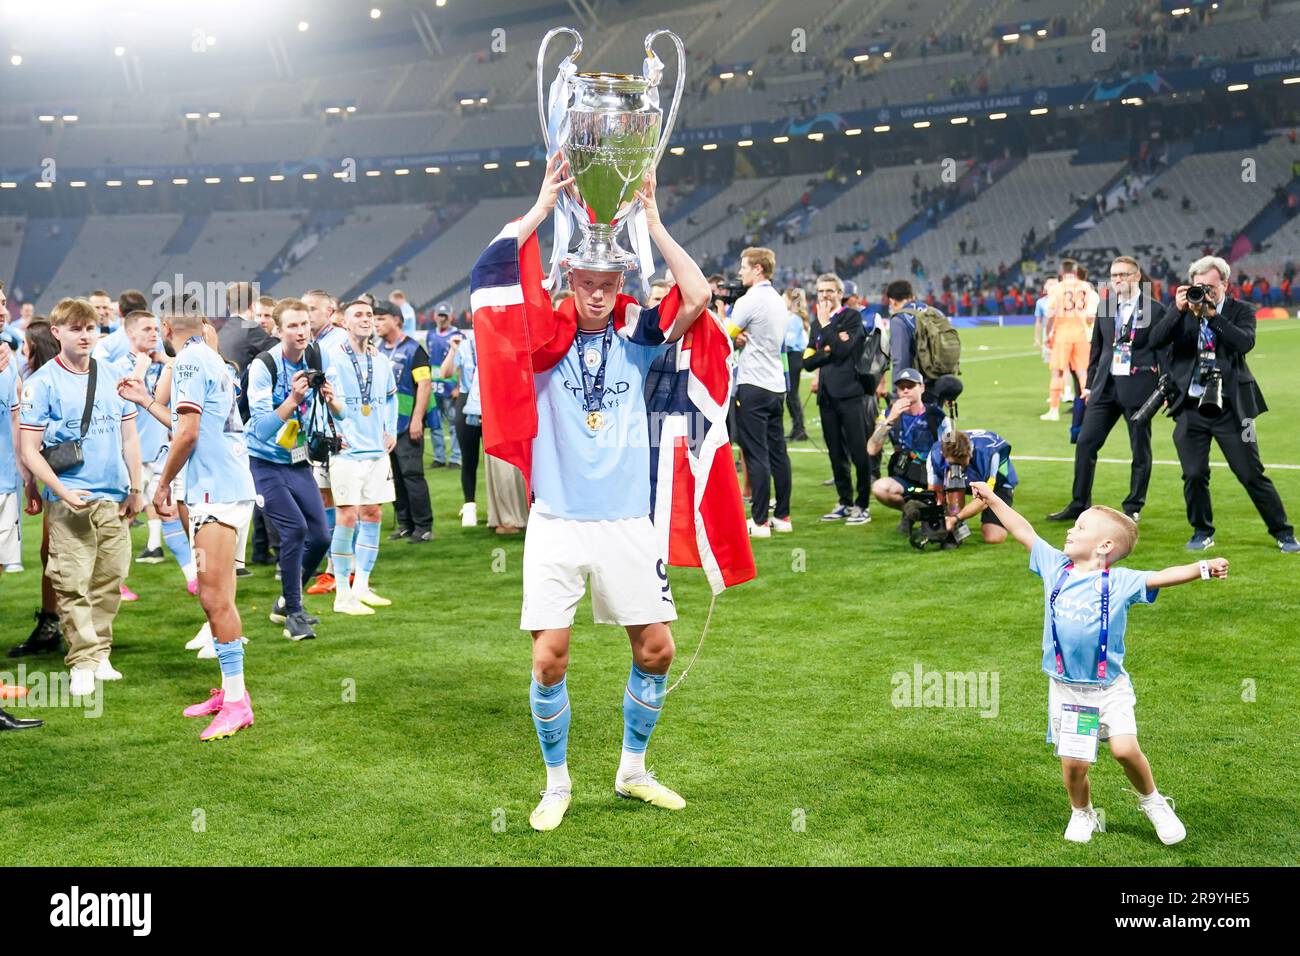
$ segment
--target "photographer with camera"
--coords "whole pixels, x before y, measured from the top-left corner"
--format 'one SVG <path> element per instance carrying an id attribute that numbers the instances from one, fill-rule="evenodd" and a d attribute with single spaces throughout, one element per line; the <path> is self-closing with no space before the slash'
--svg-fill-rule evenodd
<path id="1" fill-rule="evenodd" d="M 915 501 L 917 492 L 928 498 L 928 479 L 926 462 L 933 445 L 951 432 L 951 423 L 943 410 L 924 401 L 925 386 L 920 371 L 910 368 L 902 368 L 895 374 L 894 383 L 898 397 L 891 407 L 889 414 L 877 427 L 867 442 L 867 453 L 873 455 L 880 454 L 887 436 L 895 449 L 888 463 L 888 475 L 874 483 L 873 492 L 877 500 L 888 507 L 904 512 L 897 531 L 910 535 L 915 517 L 904 506 L 910 497 Z"/>
<path id="2" fill-rule="evenodd" d="M 960 530 L 970 518 L 981 515 L 981 538 L 988 544 L 999 544 L 1007 538 L 1007 531 L 995 513 L 977 497 L 966 498 L 971 494 L 970 482 L 982 481 L 988 484 L 995 495 L 1009 506 L 1013 505 L 1014 490 L 1018 483 L 1018 476 L 1010 458 L 1011 446 L 1007 440 L 995 432 L 979 429 L 952 432 L 932 446 L 927 462 L 927 476 L 930 489 L 945 506 L 945 529 L 954 536 L 953 541 L 959 544 L 969 533 Z"/>
<path id="3" fill-rule="evenodd" d="M 314 427 L 329 417 L 342 418 L 345 408 L 324 375 L 320 350 L 313 344 L 308 304 L 293 298 L 278 302 L 272 314 L 279 333 L 279 343 L 259 354 L 249 367 L 247 391 L 250 417 L 246 436 L 252 475 L 264 512 L 277 528 L 282 542 L 278 554 L 283 592 L 273 607 L 270 620 L 284 625 L 284 635 L 292 640 L 316 637 L 313 627 L 319 620 L 304 613 L 301 591 L 331 543 L 323 503 L 312 472 L 313 457 L 308 444 Z M 329 439 L 328 430 L 322 428 L 323 437 Z"/>
<path id="4" fill-rule="evenodd" d="M 1173 436 L 1182 469 L 1187 515 L 1194 532 L 1186 546 L 1188 550 L 1203 551 L 1214 545 L 1214 526 L 1210 491 L 1209 445 L 1213 438 L 1283 552 L 1300 554 L 1300 548 L 1276 488 L 1264 472 L 1255 434 L 1255 419 L 1268 410 L 1264 398 L 1245 361 L 1245 355 L 1256 345 L 1256 316 L 1251 306 L 1225 295 L 1231 267 L 1222 257 L 1206 256 L 1193 262 L 1188 271 L 1191 284 L 1177 287 L 1174 308 L 1151 330 L 1151 347 L 1170 350 L 1169 412 L 1176 421 Z"/>
<path id="5" fill-rule="evenodd" d="M 1143 406 L 1157 389 L 1162 362 L 1150 340 L 1153 328 L 1165 315 L 1165 307 L 1141 292 L 1142 273 L 1135 259 L 1121 255 L 1113 260 L 1109 273 L 1115 300 L 1098 313 L 1093 329 L 1086 385 L 1082 394 L 1086 406 L 1076 448 L 1072 499 L 1065 508 L 1047 516 L 1050 521 L 1073 521 L 1090 507 L 1097 457 L 1115 424 L 1122 416 L 1127 423 L 1132 456 L 1129 492 L 1122 504 L 1122 511 L 1136 522 L 1144 505 L 1152 470 L 1151 419 L 1155 407 L 1143 414 Z"/>
<path id="6" fill-rule="evenodd" d="M 816 373 L 812 388 L 815 393 L 838 499 L 837 506 L 821 518 L 822 522 L 844 520 L 847 525 L 868 524 L 871 486 L 866 440 L 866 413 L 863 382 L 857 371 L 857 361 L 862 352 L 865 335 L 860 312 L 842 306 L 844 284 L 836 274 L 827 273 L 819 276 L 816 282 L 815 321 L 811 324 L 809 341 L 804 356 L 804 369 Z M 855 497 L 850 462 L 856 474 L 857 492 Z"/>

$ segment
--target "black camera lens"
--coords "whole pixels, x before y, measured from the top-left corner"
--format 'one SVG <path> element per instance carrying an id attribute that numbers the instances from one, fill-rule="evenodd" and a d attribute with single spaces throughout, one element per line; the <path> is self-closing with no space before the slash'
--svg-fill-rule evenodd
<path id="1" fill-rule="evenodd" d="M 1207 300 L 1208 294 L 1208 290 L 1206 286 L 1198 284 L 1189 286 L 1186 295 L 1187 301 L 1191 304 L 1200 304 Z"/>

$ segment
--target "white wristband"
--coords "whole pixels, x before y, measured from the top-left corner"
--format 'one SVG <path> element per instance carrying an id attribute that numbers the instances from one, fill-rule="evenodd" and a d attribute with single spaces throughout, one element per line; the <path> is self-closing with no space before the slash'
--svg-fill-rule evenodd
<path id="1" fill-rule="evenodd" d="M 1202 580 L 1210 580 L 1211 576 L 1209 562 L 1205 560 L 1199 561 L 1200 576 Z"/>

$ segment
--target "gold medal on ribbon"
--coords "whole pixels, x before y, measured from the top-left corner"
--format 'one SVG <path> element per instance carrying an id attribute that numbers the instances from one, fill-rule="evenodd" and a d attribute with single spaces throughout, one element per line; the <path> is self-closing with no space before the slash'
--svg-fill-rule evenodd
<path id="1" fill-rule="evenodd" d="M 588 411 L 586 422 L 589 429 L 593 432 L 597 432 L 604 426 L 604 417 L 602 411 Z"/>
<path id="2" fill-rule="evenodd" d="M 362 404 L 361 410 L 363 415 L 368 417 L 371 413 L 371 406 L 368 404 Z"/>

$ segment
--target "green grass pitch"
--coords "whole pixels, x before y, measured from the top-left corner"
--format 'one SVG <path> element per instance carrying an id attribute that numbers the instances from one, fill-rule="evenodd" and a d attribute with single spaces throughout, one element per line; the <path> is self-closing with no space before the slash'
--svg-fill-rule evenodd
<path id="1" fill-rule="evenodd" d="M 674 814 L 618 799 L 611 788 L 622 734 L 621 699 L 630 657 L 622 630 L 591 625 L 589 598 L 579 609 L 571 657 L 573 807 L 559 831 L 536 835 L 526 821 L 545 779 L 527 705 L 529 641 L 518 629 L 522 540 L 459 527 L 456 471 L 430 471 L 439 540 L 426 547 L 383 543 L 374 583 L 396 605 L 364 620 L 331 615 L 324 598 L 307 599 L 322 620 L 317 641 L 291 644 L 265 618 L 277 588 L 268 567 L 241 583 L 239 605 L 250 640 L 246 664 L 258 722 L 229 741 L 199 745 L 202 723 L 179 714 L 219 682 L 217 666 L 181 649 L 203 620 L 173 564 L 132 567 L 130 584 L 143 598 L 119 614 L 113 659 L 126 679 L 108 687 L 101 718 L 71 708 L 9 709 L 47 719 L 44 729 L 0 736 L 5 795 L 0 807 L 7 865 L 553 864 L 1288 865 L 1298 860 L 1296 690 L 1300 683 L 1300 557 L 1281 555 L 1227 468 L 1214 468 L 1218 554 L 1232 561 L 1229 581 L 1176 587 L 1130 616 L 1127 662 L 1138 694 L 1139 735 L 1162 792 L 1174 796 L 1190 836 L 1175 848 L 1161 846 L 1107 753 L 1093 772 L 1094 804 L 1107 812 L 1107 832 L 1078 847 L 1060 839 L 1069 814 L 1058 763 L 1044 742 L 1046 679 L 1039 669 L 1042 589 L 1016 542 L 920 555 L 894 531 L 894 515 L 878 505 L 868 527 L 825 526 L 816 520 L 832 503 L 824 454 L 795 451 L 794 534 L 755 542 L 759 578 L 720 597 L 703 653 L 686 682 L 669 699 L 649 752 L 649 763 L 689 804 Z M 1068 423 L 1040 423 L 1049 379 L 1025 328 L 965 330 L 963 426 L 993 428 L 1010 438 L 1021 480 L 1015 504 L 1058 547 L 1065 529 L 1041 519 L 1069 500 Z M 1258 423 L 1263 456 L 1286 504 L 1300 519 L 1300 322 L 1263 322 L 1250 362 L 1274 410 Z M 1156 468 L 1131 567 L 1152 568 L 1187 562 L 1187 528 L 1168 418 L 1155 423 Z M 922 670 L 998 674 L 997 716 L 969 707 L 895 708 L 892 676 Z M 39 532 L 29 520 L 23 573 L 0 581 L 0 637 L 7 648 L 26 636 L 37 601 Z M 676 570 L 678 665 L 694 652 L 709 602 L 701 572 Z M 1095 500 L 1118 506 L 1128 481 L 1127 465 L 1099 464 Z M 1102 457 L 1127 458 L 1127 439 L 1120 425 Z M 25 659 L 32 670 L 61 670 L 60 658 Z"/>

